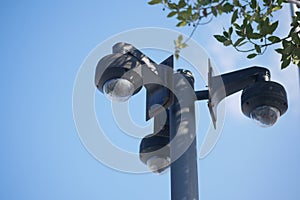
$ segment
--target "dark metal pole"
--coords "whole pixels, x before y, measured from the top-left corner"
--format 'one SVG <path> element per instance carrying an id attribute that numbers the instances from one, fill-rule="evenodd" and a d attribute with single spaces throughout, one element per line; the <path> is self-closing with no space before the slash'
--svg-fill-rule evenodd
<path id="1" fill-rule="evenodd" d="M 171 142 L 170 146 L 171 166 L 171 200 L 199 200 L 198 187 L 197 156 L 196 147 L 195 106 L 196 96 L 194 90 L 194 79 L 191 73 L 187 71 L 180 70 L 179 73 L 174 73 L 174 85 L 175 95 L 174 104 L 170 108 L 169 116 L 170 120 L 170 132 Z"/>

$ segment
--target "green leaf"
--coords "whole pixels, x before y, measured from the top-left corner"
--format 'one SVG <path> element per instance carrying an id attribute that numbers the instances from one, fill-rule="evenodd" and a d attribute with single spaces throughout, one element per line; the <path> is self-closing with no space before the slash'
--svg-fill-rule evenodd
<path id="1" fill-rule="evenodd" d="M 237 20 L 238 16 L 238 10 L 236 9 L 233 14 L 231 18 L 231 24 L 232 24 Z"/>
<path id="2" fill-rule="evenodd" d="M 292 32 L 294 33 L 291 33 L 292 40 L 293 40 L 295 44 L 300 45 L 300 42 L 299 33 Z"/>
<path id="3" fill-rule="evenodd" d="M 177 61 L 179 57 L 180 50 L 176 49 L 174 55 L 175 53 L 175 57 Z"/>
<path id="4" fill-rule="evenodd" d="M 239 1 L 240 0 L 233 0 L 233 5 L 237 7 L 240 7 L 241 5 Z"/>
<path id="5" fill-rule="evenodd" d="M 300 12 L 298 10 L 296 13 L 297 19 L 300 19 Z"/>
<path id="6" fill-rule="evenodd" d="M 283 7 L 281 6 L 276 6 L 272 8 L 272 12 L 274 12 L 281 9 Z"/>
<path id="7" fill-rule="evenodd" d="M 283 53 L 287 55 L 290 55 L 295 49 L 296 48 L 292 45 L 290 46 L 288 46 L 288 47 L 284 49 Z"/>
<path id="8" fill-rule="evenodd" d="M 251 0 L 250 7 L 253 9 L 255 9 L 257 5 L 257 1 L 255 0 Z"/>
<path id="9" fill-rule="evenodd" d="M 187 20 L 182 16 L 182 12 L 179 12 L 177 16 L 177 19 L 180 21 L 182 21 Z"/>
<path id="10" fill-rule="evenodd" d="M 233 5 L 229 3 L 225 3 L 223 7 L 221 7 L 221 11 L 222 11 L 226 13 L 228 13 L 232 11 L 234 7 Z"/>
<path id="11" fill-rule="evenodd" d="M 291 46 L 292 45 L 290 41 L 284 40 L 283 39 L 282 44 L 284 48 L 285 49 Z"/>
<path id="12" fill-rule="evenodd" d="M 249 34 L 253 33 L 253 29 L 251 23 L 250 23 L 246 25 L 246 30 L 247 34 Z"/>
<path id="13" fill-rule="evenodd" d="M 177 39 L 179 45 L 180 44 L 181 44 L 183 40 L 183 35 L 179 35 Z"/>
<path id="14" fill-rule="evenodd" d="M 236 23 L 233 23 L 233 27 L 234 25 L 235 29 L 240 30 L 242 29 L 240 25 Z"/>
<path id="15" fill-rule="evenodd" d="M 186 4 L 185 0 L 180 0 L 178 4 L 178 8 L 181 9 L 179 8 L 183 8 L 187 5 Z"/>
<path id="16" fill-rule="evenodd" d="M 283 61 L 281 65 L 281 69 L 284 69 L 289 66 L 289 65 L 291 61 L 291 59 L 287 59 L 283 60 Z"/>
<path id="17" fill-rule="evenodd" d="M 244 29 L 248 23 L 248 18 L 246 16 L 243 20 L 243 22 L 241 26 L 241 29 Z"/>
<path id="18" fill-rule="evenodd" d="M 187 10 L 185 10 L 178 13 L 178 19 L 182 20 L 182 21 L 186 20 L 190 18 L 190 15 Z"/>
<path id="19" fill-rule="evenodd" d="M 244 33 L 241 31 L 236 31 L 236 34 L 241 37 L 244 37 Z"/>
<path id="20" fill-rule="evenodd" d="M 187 13 L 190 17 L 192 14 L 192 6 L 189 6 L 187 10 Z"/>
<path id="21" fill-rule="evenodd" d="M 243 41 L 246 39 L 242 37 L 243 38 L 240 38 L 232 45 L 236 47 L 237 46 Z"/>
<path id="22" fill-rule="evenodd" d="M 243 46 L 245 44 L 249 42 L 247 41 L 245 41 L 241 43 L 237 46 Z"/>
<path id="23" fill-rule="evenodd" d="M 199 18 L 199 13 L 194 13 L 192 16 L 192 20 L 195 21 L 197 21 Z"/>
<path id="24" fill-rule="evenodd" d="M 228 31 L 229 35 L 231 36 L 233 31 L 233 27 L 230 27 Z"/>
<path id="25" fill-rule="evenodd" d="M 151 1 L 147 3 L 150 5 L 161 4 L 162 2 L 162 0 L 151 0 Z"/>
<path id="26" fill-rule="evenodd" d="M 175 26 L 180 27 L 182 27 L 187 25 L 187 21 L 181 21 Z"/>
<path id="27" fill-rule="evenodd" d="M 277 48 L 279 49 L 275 49 L 276 52 L 280 54 L 283 54 L 283 50 L 285 49 L 281 49 Z"/>
<path id="28" fill-rule="evenodd" d="M 223 35 L 227 38 L 229 37 L 229 33 L 225 31 L 223 31 Z"/>
<path id="29" fill-rule="evenodd" d="M 247 34 L 248 38 L 253 39 L 260 39 L 261 37 L 262 36 L 258 33 L 251 33 Z"/>
<path id="30" fill-rule="evenodd" d="M 285 1 L 283 0 L 277 0 L 279 6 L 280 5 Z"/>
<path id="31" fill-rule="evenodd" d="M 228 46 L 232 44 L 232 41 L 228 39 L 229 40 L 224 41 L 223 44 L 224 46 Z"/>
<path id="32" fill-rule="evenodd" d="M 271 36 L 267 38 L 270 42 L 275 43 L 277 43 L 281 41 L 282 40 L 278 37 L 274 36 Z"/>
<path id="33" fill-rule="evenodd" d="M 227 38 L 221 35 L 214 35 L 215 38 L 220 42 L 224 43 L 227 39 Z"/>
<path id="34" fill-rule="evenodd" d="M 175 11 L 170 12 L 167 16 L 168 18 L 172 17 L 178 13 Z"/>
<path id="35" fill-rule="evenodd" d="M 188 45 L 186 43 L 182 43 L 183 39 L 183 35 L 179 35 L 177 39 L 175 41 L 174 39 L 175 49 L 175 56 L 178 56 L 176 59 L 178 59 L 179 55 L 180 50 L 187 47 Z"/>
<path id="36" fill-rule="evenodd" d="M 267 5 L 269 5 L 271 2 L 271 0 L 263 0 L 263 2 Z"/>
<path id="37" fill-rule="evenodd" d="M 296 58 L 299 59 L 300 59 L 300 48 L 296 48 L 298 49 L 295 49 L 293 53 L 293 56 L 296 60 Z"/>
<path id="38" fill-rule="evenodd" d="M 293 17 L 293 22 L 292 20 L 291 27 L 292 25 L 294 29 L 298 27 L 298 25 L 299 25 L 297 20 L 294 18 Z M 294 32 L 294 31 L 295 30 L 291 31 Z"/>
<path id="39" fill-rule="evenodd" d="M 258 54 L 261 54 L 261 47 L 259 45 L 255 44 L 255 49 Z"/>
<path id="40" fill-rule="evenodd" d="M 269 26 L 268 32 L 269 34 L 273 34 L 273 33 L 276 29 L 278 27 L 278 23 L 280 22 L 277 21 L 273 23 L 272 22 L 271 26 Z"/>
<path id="41" fill-rule="evenodd" d="M 217 8 L 217 11 L 220 16 L 223 12 L 222 9 L 224 7 L 221 6 Z"/>
<path id="42" fill-rule="evenodd" d="M 268 34 L 272 34 L 273 32 L 277 27 L 274 27 L 278 25 L 278 21 L 272 24 L 269 22 L 269 18 L 267 16 L 266 18 L 259 21 L 259 24 L 258 29 L 260 30 L 260 34 L 264 36 L 266 36 Z"/>
<path id="43" fill-rule="evenodd" d="M 215 7 L 212 7 L 211 10 L 212 14 L 216 17 L 218 15 L 217 11 Z"/>
<path id="44" fill-rule="evenodd" d="M 185 43 L 183 43 L 178 47 L 182 49 L 187 47 L 189 46 Z"/>
<path id="45" fill-rule="evenodd" d="M 249 59 L 251 59 L 257 56 L 257 54 L 255 53 L 251 54 L 250 54 L 246 57 Z"/>
<path id="46" fill-rule="evenodd" d="M 168 3 L 168 7 L 171 9 L 177 9 L 177 4 L 173 3 Z"/>
<path id="47" fill-rule="evenodd" d="M 252 39 L 260 39 L 262 37 L 261 34 L 257 33 L 255 33 L 254 34 L 253 29 L 250 23 L 246 25 L 246 34 L 247 38 Z"/>

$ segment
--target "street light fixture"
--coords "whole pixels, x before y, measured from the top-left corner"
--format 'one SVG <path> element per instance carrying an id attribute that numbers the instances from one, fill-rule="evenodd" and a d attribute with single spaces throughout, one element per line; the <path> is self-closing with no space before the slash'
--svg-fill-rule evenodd
<path id="1" fill-rule="evenodd" d="M 186 199 L 190 200 L 198 199 L 198 190 L 196 144 L 195 110 L 194 103 L 198 100 L 208 100 L 208 105 L 212 121 L 216 129 L 218 104 L 226 97 L 237 92 L 242 90 L 241 103 L 242 112 L 247 116 L 265 127 L 271 126 L 277 121 L 279 117 L 285 113 L 288 107 L 287 96 L 284 87 L 277 83 L 270 81 L 270 73 L 268 69 L 261 67 L 252 67 L 216 76 L 213 75 L 213 71 L 209 61 L 208 84 L 208 90 L 194 91 L 194 78 L 191 72 L 187 70 L 178 70 L 174 74 L 173 67 L 173 56 L 171 56 L 160 64 L 157 64 L 133 46 L 125 43 L 117 43 L 113 48 L 113 53 L 104 57 L 98 62 L 95 77 L 95 83 L 98 89 L 110 99 L 114 101 L 126 101 L 132 96 L 141 90 L 143 86 L 146 88 L 146 121 L 154 117 L 154 133 L 143 138 L 140 144 L 140 160 L 149 167 L 150 170 L 155 173 L 160 173 L 169 167 L 171 168 L 171 196 L 172 200 Z"/>

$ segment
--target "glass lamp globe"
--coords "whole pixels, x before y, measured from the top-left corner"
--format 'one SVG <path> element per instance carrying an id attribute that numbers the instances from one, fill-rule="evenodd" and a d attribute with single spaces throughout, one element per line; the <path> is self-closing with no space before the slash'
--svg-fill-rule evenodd
<path id="1" fill-rule="evenodd" d="M 250 113 L 250 117 L 257 123 L 262 127 L 269 127 L 276 123 L 277 120 L 280 116 L 280 112 L 277 108 L 270 106 L 263 105 L 265 106 L 260 106 L 256 108 Z"/>
<path id="2" fill-rule="evenodd" d="M 122 78 L 116 78 L 107 81 L 104 83 L 103 88 L 104 93 L 107 98 L 113 101 L 120 102 L 124 102 L 128 100 L 133 94 L 135 90 L 133 83 L 132 83 L 126 79 Z"/>

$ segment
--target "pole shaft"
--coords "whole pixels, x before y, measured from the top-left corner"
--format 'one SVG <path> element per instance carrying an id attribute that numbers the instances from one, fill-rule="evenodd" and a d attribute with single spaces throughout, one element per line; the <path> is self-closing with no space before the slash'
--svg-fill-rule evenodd
<path id="1" fill-rule="evenodd" d="M 196 96 L 193 88 L 194 86 L 194 81 L 193 77 L 182 72 L 174 74 L 174 87 L 175 95 L 174 104 L 170 108 L 169 114 L 170 122 L 170 135 L 171 139 L 170 148 L 171 162 L 172 160 L 171 169 L 171 200 L 199 200 L 198 187 L 197 156 L 196 147 L 195 106 Z"/>

